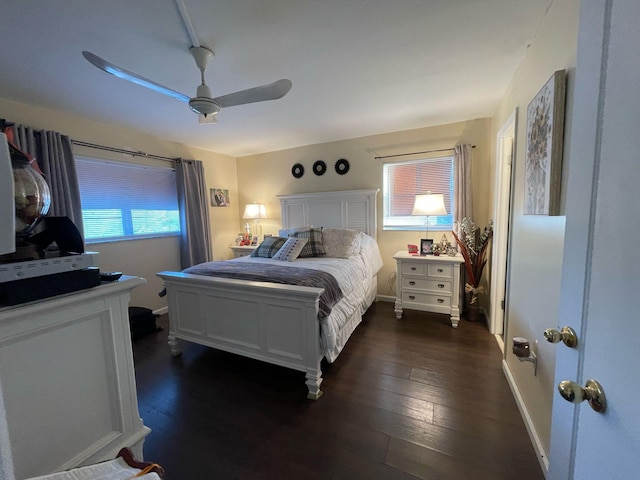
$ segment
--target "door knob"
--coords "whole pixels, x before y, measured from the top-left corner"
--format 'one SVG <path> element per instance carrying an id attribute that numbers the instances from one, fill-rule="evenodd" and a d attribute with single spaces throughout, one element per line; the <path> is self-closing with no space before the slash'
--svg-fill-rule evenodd
<path id="1" fill-rule="evenodd" d="M 574 330 L 571 327 L 563 326 L 560 331 L 550 328 L 545 330 L 543 334 L 546 340 L 551 343 L 557 343 L 561 341 L 567 346 L 571 348 L 575 348 L 577 346 L 578 340 L 577 336 Z"/>
<path id="2" fill-rule="evenodd" d="M 589 379 L 586 383 L 584 388 L 574 382 L 566 380 L 559 383 L 558 385 L 558 389 L 562 397 L 569 402 L 577 404 L 585 400 L 587 400 L 592 409 L 600 413 L 604 413 L 606 406 L 606 397 L 604 391 L 599 383 L 595 380 Z"/>

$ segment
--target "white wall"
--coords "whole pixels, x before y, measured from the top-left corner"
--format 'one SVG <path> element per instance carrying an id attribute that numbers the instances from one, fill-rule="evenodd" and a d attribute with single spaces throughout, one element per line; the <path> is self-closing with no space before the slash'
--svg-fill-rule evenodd
<path id="1" fill-rule="evenodd" d="M 505 335 L 505 368 L 523 408 L 540 454 L 546 457 L 549 447 L 552 397 L 554 392 L 555 351 L 557 347 L 546 342 L 542 336 L 544 329 L 559 326 L 558 313 L 565 224 L 564 209 L 564 195 L 569 164 L 568 149 L 569 139 L 565 136 L 562 191 L 562 215 L 557 217 L 524 215 L 524 169 L 526 138 L 526 106 L 556 70 L 567 69 L 568 81 L 565 132 L 570 131 L 573 80 L 576 58 L 577 28 L 579 0 L 556 0 L 551 7 L 515 76 L 492 121 L 494 144 L 497 131 L 515 108 L 519 109 L 517 123 L 510 249 L 510 270 L 508 274 L 507 316 L 508 326 Z M 529 339 L 538 357 L 537 377 L 531 363 L 520 363 L 511 352 L 511 338 L 521 336 Z"/>
<path id="2" fill-rule="evenodd" d="M 137 151 L 144 151 L 154 155 L 202 160 L 204 164 L 207 187 L 223 187 L 230 190 L 232 206 L 228 208 L 209 208 L 212 227 L 213 253 L 215 258 L 225 258 L 229 244 L 237 227 L 237 183 L 235 158 L 196 149 L 183 145 L 158 139 L 116 126 L 97 123 L 62 112 L 43 109 L 35 106 L 19 104 L 0 98 L 0 117 L 35 128 L 57 131 L 76 140 Z M 129 275 L 141 276 L 147 280 L 147 284 L 133 290 L 131 304 L 156 310 L 167 305 L 165 299 L 157 296 L 163 285 L 155 273 L 164 270 L 181 270 L 177 237 L 94 244 L 87 245 L 87 250 L 99 252 L 99 266 L 102 271 L 121 271 Z M 110 153 L 81 147 L 74 147 L 74 153 L 136 163 L 157 164 L 167 166 L 166 162 Z"/>

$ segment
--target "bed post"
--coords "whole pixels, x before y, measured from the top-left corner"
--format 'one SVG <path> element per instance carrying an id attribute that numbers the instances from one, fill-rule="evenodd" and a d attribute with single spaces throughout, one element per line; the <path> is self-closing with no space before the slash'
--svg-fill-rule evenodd
<path id="1" fill-rule="evenodd" d="M 307 304 L 304 313 L 304 333 L 306 340 L 306 347 L 303 352 L 303 360 L 306 370 L 305 383 L 308 389 L 307 399 L 316 400 L 320 398 L 323 393 L 320 389 L 322 378 L 321 363 L 323 356 L 320 349 L 320 321 L 318 317 L 319 294 L 314 301 Z"/>
<path id="2" fill-rule="evenodd" d="M 314 371 L 307 371 L 306 376 L 306 384 L 309 390 L 306 398 L 313 400 L 317 400 L 324 393 L 320 390 L 320 386 L 322 379 L 320 368 Z"/>
<path id="3" fill-rule="evenodd" d="M 170 347 L 170 352 L 171 356 L 176 357 L 182 354 L 182 340 L 176 337 L 174 333 L 170 332 L 168 336 L 168 343 Z"/>

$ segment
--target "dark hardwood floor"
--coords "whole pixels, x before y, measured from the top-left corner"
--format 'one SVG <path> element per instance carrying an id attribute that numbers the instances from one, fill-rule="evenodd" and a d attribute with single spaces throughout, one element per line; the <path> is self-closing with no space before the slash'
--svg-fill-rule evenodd
<path id="1" fill-rule="evenodd" d="M 144 444 L 145 459 L 164 465 L 167 480 L 234 479 L 405 479 L 542 480 L 544 476 L 501 368 L 501 352 L 484 325 L 461 320 L 458 330 L 451 328 L 447 316 L 406 310 L 402 321 L 395 320 L 392 303 L 380 302 L 373 305 L 334 364 L 323 364 L 323 397 L 314 402 L 306 399 L 305 374 L 188 343 L 181 357 L 171 358 L 166 344 L 167 316 L 158 318 L 165 330 L 134 342 L 134 354 L 140 412 L 145 424 L 153 430 Z"/>

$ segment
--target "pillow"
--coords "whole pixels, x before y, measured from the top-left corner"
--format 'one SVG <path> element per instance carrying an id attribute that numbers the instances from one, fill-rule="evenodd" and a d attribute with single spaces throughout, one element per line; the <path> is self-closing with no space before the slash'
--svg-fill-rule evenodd
<path id="1" fill-rule="evenodd" d="M 305 238 L 289 237 L 284 244 L 272 258 L 275 260 L 287 261 L 291 262 L 295 260 L 300 254 L 304 246 L 308 243 L 308 239 Z"/>
<path id="2" fill-rule="evenodd" d="M 281 237 L 288 237 L 293 235 L 294 233 L 302 231 L 308 230 L 314 226 L 312 225 L 305 225 L 307 226 L 291 227 L 293 228 L 281 229 L 279 230 L 278 235 Z"/>
<path id="3" fill-rule="evenodd" d="M 325 252 L 328 257 L 343 258 L 347 258 L 358 253 L 359 249 L 359 242 L 356 242 L 359 238 L 361 232 L 357 230 L 330 228 L 322 228 L 322 241 Z"/>
<path id="4" fill-rule="evenodd" d="M 250 256 L 253 257 L 271 258 L 277 253 L 287 240 L 287 238 L 270 236 L 272 237 L 266 237 L 262 243 L 252 252 Z"/>
<path id="5" fill-rule="evenodd" d="M 309 241 L 304 246 L 299 256 L 300 258 L 313 257 L 325 255 L 322 239 L 322 230 L 319 228 L 310 228 L 306 230 L 295 232 L 289 236 L 300 238 L 305 238 Z"/>

